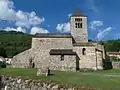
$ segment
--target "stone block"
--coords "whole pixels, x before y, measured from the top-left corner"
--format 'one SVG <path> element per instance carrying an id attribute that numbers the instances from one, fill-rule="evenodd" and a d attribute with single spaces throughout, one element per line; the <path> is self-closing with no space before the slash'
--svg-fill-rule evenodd
<path id="1" fill-rule="evenodd" d="M 42 75 L 49 76 L 50 74 L 50 69 L 48 68 L 44 68 L 46 69 L 38 69 L 37 74 L 37 76 Z"/>

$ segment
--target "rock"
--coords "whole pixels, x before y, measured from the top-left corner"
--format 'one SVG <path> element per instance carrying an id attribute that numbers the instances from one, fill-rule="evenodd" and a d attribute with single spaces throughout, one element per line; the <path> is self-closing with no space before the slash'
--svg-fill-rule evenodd
<path id="1" fill-rule="evenodd" d="M 4 90 L 8 90 L 8 86 L 6 85 Z"/>
<path id="2" fill-rule="evenodd" d="M 72 88 L 68 88 L 68 90 L 75 90 Z"/>
<path id="3" fill-rule="evenodd" d="M 53 89 L 58 89 L 59 87 L 59 85 L 56 85 L 51 88 Z"/>
<path id="4" fill-rule="evenodd" d="M 37 76 L 42 75 L 49 76 L 50 74 L 50 69 L 48 68 L 44 68 L 46 69 L 38 69 L 37 74 Z"/>
<path id="5" fill-rule="evenodd" d="M 22 80 L 20 78 L 19 80 L 18 78 L 17 83 L 20 84 Z"/>

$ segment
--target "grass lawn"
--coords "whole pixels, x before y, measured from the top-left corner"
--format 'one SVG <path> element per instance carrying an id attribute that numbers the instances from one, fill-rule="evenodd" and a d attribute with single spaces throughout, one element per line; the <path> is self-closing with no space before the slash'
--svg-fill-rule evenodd
<path id="1" fill-rule="evenodd" d="M 0 69 L 0 72 L 5 74 L 8 75 L 15 76 L 19 76 L 28 77 L 34 79 L 40 79 L 42 81 L 51 81 L 63 84 L 76 84 L 86 86 L 86 87 L 89 86 L 96 88 L 100 90 L 120 90 L 120 70 L 109 70 L 94 72 L 70 72 L 54 71 L 51 73 L 55 74 L 47 77 L 45 76 L 41 76 L 37 77 L 36 74 L 37 70 L 35 69 L 21 69 L 13 68 L 15 69 L 9 68 L 3 68 L 5 69 Z M 109 75 L 117 75 L 113 77 L 114 76 L 106 76 Z"/>

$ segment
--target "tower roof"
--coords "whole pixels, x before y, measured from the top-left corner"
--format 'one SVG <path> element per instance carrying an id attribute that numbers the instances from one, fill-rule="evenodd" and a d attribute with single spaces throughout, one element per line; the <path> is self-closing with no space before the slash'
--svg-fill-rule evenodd
<path id="1" fill-rule="evenodd" d="M 76 9 L 72 15 L 73 17 L 77 17 L 79 16 L 86 17 L 81 13 L 80 9 Z"/>

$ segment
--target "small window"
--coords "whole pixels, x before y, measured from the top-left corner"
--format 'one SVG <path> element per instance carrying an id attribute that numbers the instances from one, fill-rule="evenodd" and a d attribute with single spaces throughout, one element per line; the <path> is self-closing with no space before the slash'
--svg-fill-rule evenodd
<path id="1" fill-rule="evenodd" d="M 78 28 L 78 23 L 75 23 L 75 28 Z"/>
<path id="2" fill-rule="evenodd" d="M 80 21 L 82 21 L 82 18 L 80 18 Z"/>
<path id="3" fill-rule="evenodd" d="M 84 47 L 82 50 L 82 55 L 86 55 L 86 49 Z"/>
<path id="4" fill-rule="evenodd" d="M 82 18 L 75 18 L 75 22 L 76 20 L 77 22 L 82 21 Z"/>
<path id="5" fill-rule="evenodd" d="M 75 28 L 82 28 L 82 23 L 75 23 Z"/>
<path id="6" fill-rule="evenodd" d="M 61 55 L 61 61 L 65 60 L 64 59 L 64 55 Z"/>
<path id="7" fill-rule="evenodd" d="M 75 20 L 76 21 L 78 21 L 76 17 Z"/>

